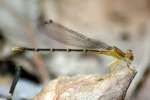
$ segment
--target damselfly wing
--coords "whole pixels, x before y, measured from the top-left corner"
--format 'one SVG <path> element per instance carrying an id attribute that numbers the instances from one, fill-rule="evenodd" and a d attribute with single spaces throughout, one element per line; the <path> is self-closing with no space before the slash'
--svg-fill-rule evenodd
<path id="1" fill-rule="evenodd" d="M 82 48 L 87 48 L 102 49 L 107 49 L 112 47 L 103 42 L 96 40 L 90 38 L 86 36 L 81 33 L 75 31 L 66 27 L 51 20 L 49 22 L 45 22 L 45 26 L 44 26 L 48 32 L 48 34 L 47 35 L 56 40 L 60 42 L 61 43 L 67 44 Z"/>

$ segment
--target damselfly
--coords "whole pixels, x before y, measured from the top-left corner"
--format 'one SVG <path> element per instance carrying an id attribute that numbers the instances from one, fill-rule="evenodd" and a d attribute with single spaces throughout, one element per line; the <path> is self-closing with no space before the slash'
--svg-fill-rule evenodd
<path id="1" fill-rule="evenodd" d="M 133 61 L 134 57 L 133 56 L 132 50 L 129 49 L 125 52 L 124 52 L 120 49 L 115 46 L 110 46 L 103 42 L 99 41 L 89 38 L 81 33 L 79 33 L 68 28 L 62 25 L 52 21 L 52 20 L 49 21 L 44 23 L 45 27 L 49 32 L 54 33 L 49 35 L 54 39 L 63 43 L 65 43 L 76 46 L 84 48 L 85 49 L 69 49 L 51 48 L 37 48 L 19 47 L 13 48 L 14 53 L 15 52 L 30 51 L 37 51 L 35 52 L 43 51 L 47 51 L 54 52 L 58 51 L 72 52 L 82 52 L 86 53 L 91 52 L 101 55 L 101 54 L 109 56 L 111 56 L 117 59 L 118 60 L 113 63 L 115 63 L 122 60 L 126 62 L 129 64 Z M 60 36 L 64 36 L 64 39 L 60 39 L 63 37 L 58 37 Z"/>

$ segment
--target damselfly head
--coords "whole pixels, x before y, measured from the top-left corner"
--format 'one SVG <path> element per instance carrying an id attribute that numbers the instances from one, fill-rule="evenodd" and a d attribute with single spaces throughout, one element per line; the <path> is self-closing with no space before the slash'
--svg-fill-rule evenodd
<path id="1" fill-rule="evenodd" d="M 127 59 L 128 60 L 133 61 L 134 59 L 133 51 L 130 49 L 129 48 L 126 52 L 126 55 L 125 55 Z"/>

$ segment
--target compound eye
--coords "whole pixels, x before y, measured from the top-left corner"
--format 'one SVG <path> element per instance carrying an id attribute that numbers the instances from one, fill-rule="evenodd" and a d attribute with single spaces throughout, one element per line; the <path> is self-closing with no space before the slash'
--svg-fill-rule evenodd
<path id="1" fill-rule="evenodd" d="M 127 55 L 126 53 L 127 58 L 131 60 L 132 62 L 134 59 L 134 58 L 132 50 L 128 49 L 130 50 L 127 50 Z"/>
<path id="2" fill-rule="evenodd" d="M 133 53 L 132 56 L 131 54 L 129 58 L 131 58 L 129 59 L 133 61 L 134 59 Z"/>

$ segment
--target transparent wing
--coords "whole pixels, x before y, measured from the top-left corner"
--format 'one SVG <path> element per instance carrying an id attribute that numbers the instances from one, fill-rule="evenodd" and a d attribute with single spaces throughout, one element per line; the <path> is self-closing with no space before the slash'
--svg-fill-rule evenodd
<path id="1" fill-rule="evenodd" d="M 45 27 L 49 34 L 48 35 L 52 38 L 62 43 L 71 45 L 84 48 L 98 48 L 96 49 L 105 48 L 110 48 L 112 47 L 108 45 L 103 42 L 92 39 L 87 37 L 81 33 L 79 33 L 67 28 L 66 27 L 59 24 L 55 22 L 51 21 L 49 23 L 45 23 Z"/>

